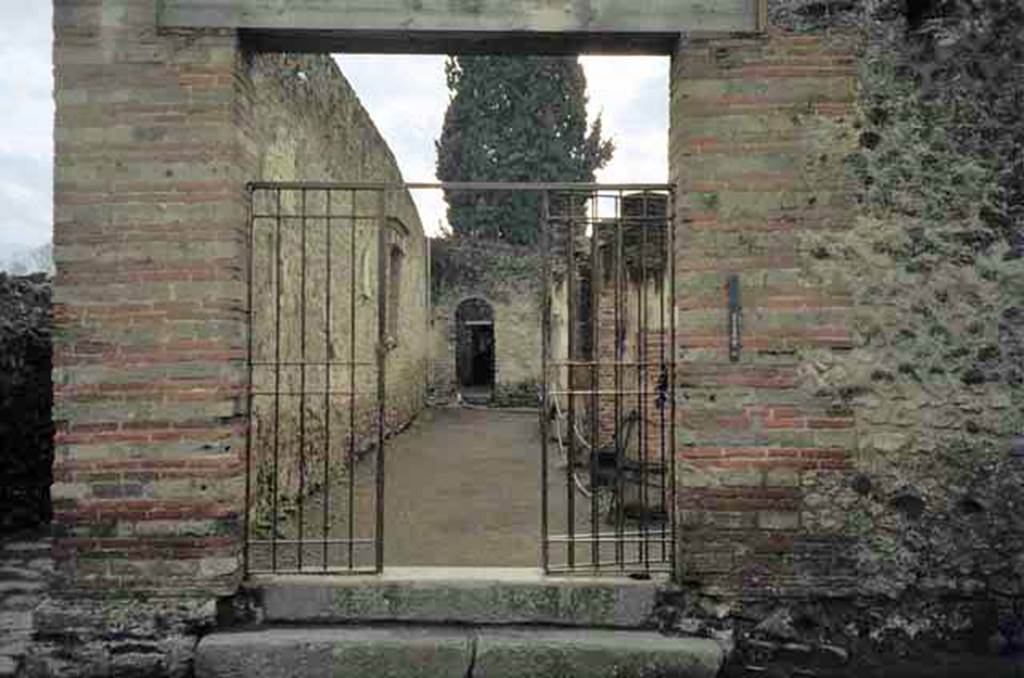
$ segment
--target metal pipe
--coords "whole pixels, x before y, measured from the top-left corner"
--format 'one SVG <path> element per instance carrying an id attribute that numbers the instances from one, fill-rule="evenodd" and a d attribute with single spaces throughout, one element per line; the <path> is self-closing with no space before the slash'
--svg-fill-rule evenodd
<path id="1" fill-rule="evenodd" d="M 590 461 L 591 505 L 591 520 L 592 532 L 596 535 L 598 531 L 599 511 L 597 485 L 597 467 L 595 453 L 601 449 L 599 410 L 600 402 L 596 392 L 600 390 L 600 371 L 598 365 L 599 355 L 599 323 L 600 315 L 599 282 L 600 278 L 599 261 L 599 234 L 597 228 L 597 200 L 591 200 L 591 239 L 589 272 L 590 276 L 590 305 L 588 321 L 590 326 L 590 358 L 592 362 L 590 369 L 590 380 L 592 393 L 590 397 L 591 451 Z M 600 540 L 595 538 L 591 548 L 591 560 L 594 565 L 600 566 Z"/>
<path id="2" fill-rule="evenodd" d="M 666 507 L 670 540 L 670 568 L 673 574 L 678 574 L 677 565 L 678 554 L 676 542 L 678 534 L 677 518 L 678 510 L 676 463 L 676 431 L 677 409 L 676 391 L 677 375 L 677 357 L 676 334 L 677 329 L 676 310 L 676 263 L 677 255 L 675 241 L 677 220 L 675 194 L 673 189 L 668 195 L 668 237 L 666 246 L 669 268 L 669 369 L 669 382 L 668 387 L 670 412 L 669 421 L 669 484 L 670 506 Z"/>
<path id="3" fill-rule="evenodd" d="M 306 436 L 306 419 L 305 415 L 306 395 L 306 333 L 307 289 L 307 223 L 306 219 L 307 205 L 307 190 L 303 188 L 301 192 L 300 253 L 300 356 L 299 415 L 299 487 L 297 501 L 298 507 L 298 532 L 297 561 L 299 569 L 303 567 L 303 556 L 305 493 L 306 462 L 305 458 Z"/>
<path id="4" fill-rule="evenodd" d="M 577 355 L 576 328 L 578 310 L 576 285 L 575 240 L 575 221 L 570 219 L 567 225 L 565 240 L 566 285 L 568 306 L 567 351 L 569 359 L 575 359 Z M 569 435 L 568 462 L 566 466 L 567 530 L 569 537 L 567 560 L 571 568 L 575 563 L 575 544 L 572 540 L 575 530 L 575 484 L 574 477 L 576 462 L 576 435 Z M 567 412 L 568 428 L 570 432 L 575 431 L 575 402 L 574 373 L 571 367 L 568 373 L 568 408 Z M 572 202 L 571 197 L 568 201 L 572 210 Z"/>
<path id="5" fill-rule="evenodd" d="M 247 353 L 248 359 L 246 391 L 246 428 L 245 461 L 246 474 L 245 481 L 245 511 L 243 519 L 243 533 L 245 541 L 243 551 L 243 573 L 248 574 L 250 567 L 250 555 L 249 540 L 251 532 L 252 488 L 252 445 L 253 417 L 254 337 L 255 313 L 253 299 L 255 276 L 255 220 L 252 216 L 255 211 L 253 203 L 254 195 L 252 191 L 248 191 L 249 225 L 248 256 L 247 307 Z"/>
<path id="6" fill-rule="evenodd" d="M 350 202 L 350 232 L 349 273 L 350 277 L 349 336 L 349 355 L 350 359 L 349 372 L 350 397 L 348 398 L 349 414 L 349 441 L 347 461 L 348 480 L 347 515 L 347 528 L 350 544 L 354 538 L 355 528 L 355 465 L 356 443 L 355 414 L 355 391 L 356 347 L 357 338 L 356 329 L 356 251 L 358 226 L 355 217 L 357 195 L 355 190 L 349 192 Z M 351 570 L 354 566 L 354 552 L 350 545 L 348 552 L 348 566 Z"/>
<path id="7" fill-rule="evenodd" d="M 246 184 L 252 190 L 300 190 L 304 188 L 319 190 L 349 190 L 372 191 L 419 190 L 519 192 L 537 192 L 544 191 L 575 192 L 591 194 L 603 192 L 622 191 L 638 192 L 647 191 L 668 191 L 673 187 L 669 184 L 651 183 L 630 183 L 608 184 L 581 182 L 511 182 L 507 183 L 495 182 L 408 182 L 402 183 L 380 182 L 278 182 L 257 181 Z"/>
<path id="8" fill-rule="evenodd" d="M 281 356 L 281 282 L 282 278 L 281 207 L 281 192 L 279 188 L 276 192 L 276 205 L 277 211 L 275 249 L 276 256 L 275 299 L 275 360 L 279 363 L 275 367 L 274 428 L 273 459 L 272 536 L 271 556 L 272 568 L 276 570 L 277 560 L 277 549 L 276 538 L 278 530 L 278 501 L 280 406 L 280 387 L 281 369 L 279 364 Z"/>
<path id="9" fill-rule="evenodd" d="M 548 570 L 550 560 L 549 545 L 549 498 L 548 494 L 549 432 L 549 421 L 551 406 L 549 399 L 549 381 L 551 317 L 550 230 L 549 214 L 550 210 L 550 196 L 548 191 L 542 191 L 541 219 L 542 285 L 542 369 L 541 392 L 541 558 L 543 571 Z"/>
<path id="10" fill-rule="evenodd" d="M 330 470 L 331 440 L 332 370 L 328 366 L 325 371 L 324 406 L 325 433 L 324 452 L 324 499 L 322 517 L 322 563 L 324 571 L 328 569 L 329 554 L 328 543 L 330 523 L 330 487 L 331 483 Z M 327 191 L 325 195 L 325 210 L 328 216 L 325 225 L 325 260 L 326 274 L 324 339 L 325 343 L 324 358 L 329 359 L 333 354 L 332 327 L 332 289 L 333 285 L 332 266 L 332 246 L 331 207 L 333 192 Z"/>
<path id="11" fill-rule="evenodd" d="M 387 283 L 388 263 L 386 217 L 386 194 L 382 189 L 377 195 L 378 227 L 378 331 L 377 357 L 378 363 L 377 376 L 378 398 L 376 493 L 376 534 L 377 538 L 375 558 L 375 565 L 377 572 L 382 572 L 384 565 L 384 526 L 385 464 L 386 408 L 386 367 L 388 332 L 388 318 L 387 311 L 389 290 Z"/>

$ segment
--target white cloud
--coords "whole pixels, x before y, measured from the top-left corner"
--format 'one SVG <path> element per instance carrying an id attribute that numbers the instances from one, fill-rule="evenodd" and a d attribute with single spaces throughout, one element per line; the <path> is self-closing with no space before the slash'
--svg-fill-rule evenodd
<path id="1" fill-rule="evenodd" d="M 351 55 L 335 55 L 336 60 L 380 131 L 392 149 L 407 182 L 436 182 L 435 142 L 440 135 L 448 102 L 448 96 L 444 72 L 445 56 Z M 440 192 L 419 190 L 414 195 L 426 232 L 431 235 L 439 233 L 446 222 L 446 207 Z"/>
<path id="2" fill-rule="evenodd" d="M 6 28 L 0 47 L 0 138 L 0 248 L 11 249 L 16 245 L 39 246 L 52 238 L 52 137 L 53 115 L 52 84 L 52 2 L 32 2 L 28 3 L 6 3 L 0 7 L 0 24 Z"/>
<path id="3" fill-rule="evenodd" d="M 605 136 L 615 139 L 617 150 L 611 163 L 598 173 L 598 181 L 622 183 L 659 183 L 668 181 L 668 59 L 657 57 L 626 57 L 586 56 L 581 58 L 588 82 L 590 119 L 602 115 Z M 444 56 L 336 55 L 336 59 L 383 135 L 394 151 L 407 181 L 436 182 L 434 143 L 440 134 L 448 101 L 444 72 Z M 439 223 L 446 222 L 443 198 L 439 191 L 416 191 L 415 195 L 427 233 L 437 233 Z"/>
<path id="4" fill-rule="evenodd" d="M 598 173 L 598 180 L 604 182 L 659 183 L 668 182 L 668 157 L 669 59 L 657 57 L 583 56 L 581 61 L 587 77 L 591 120 L 600 112 L 606 135 L 614 139 L 617 149 L 612 162 Z"/>

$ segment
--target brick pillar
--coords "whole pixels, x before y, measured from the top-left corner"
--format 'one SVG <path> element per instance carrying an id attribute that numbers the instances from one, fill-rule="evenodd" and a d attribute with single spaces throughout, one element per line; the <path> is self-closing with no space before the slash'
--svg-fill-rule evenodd
<path id="1" fill-rule="evenodd" d="M 240 108 L 236 80 L 241 59 L 234 33 L 167 33 L 156 30 L 157 0 L 54 0 L 56 111 L 55 210 L 55 417 L 57 424 L 54 497 L 55 553 L 67 588 L 222 591 L 232 589 L 239 576 L 240 528 L 244 497 L 243 397 L 245 345 L 245 159 L 239 139 Z"/>
<path id="2" fill-rule="evenodd" d="M 853 142 L 852 111 L 856 82 L 855 48 L 839 36 L 800 36 L 773 34 L 761 37 L 721 39 L 683 43 L 672 66 L 670 162 L 681 214 L 677 238 L 679 372 L 678 463 L 681 577 L 727 590 L 797 590 L 840 574 L 841 545 L 802 529 L 802 479 L 807 472 L 845 472 L 853 445 L 853 413 L 836 410 L 817 396 L 806 377 L 813 352 L 849 349 L 850 339 L 846 324 L 849 301 L 842 291 L 804 274 L 809 239 L 848 226 L 853 214 L 843 183 L 842 160 Z M 739 362 L 730 362 L 725 285 L 730 274 L 739 274 L 744 312 L 743 353 Z"/>

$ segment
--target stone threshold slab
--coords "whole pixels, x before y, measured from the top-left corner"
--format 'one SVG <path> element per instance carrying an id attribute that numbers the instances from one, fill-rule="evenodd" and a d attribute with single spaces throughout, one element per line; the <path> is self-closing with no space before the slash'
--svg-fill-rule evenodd
<path id="1" fill-rule="evenodd" d="M 638 628 L 649 627 L 658 592 L 666 580 L 647 580 L 584 578 L 549 578 L 530 570 L 444 570 L 391 570 L 378 577 L 334 577 L 292 576 L 254 579 L 246 585 L 256 598 L 265 623 L 376 623 L 381 622 L 486 625 L 543 625 L 577 627 Z"/>
<path id="2" fill-rule="evenodd" d="M 233 633 L 219 633 L 205 637 L 198 646 L 195 667 L 196 678 L 328 677 L 337 678 L 384 676 L 395 678 L 583 678 L 715 678 L 727 657 L 715 640 L 666 637 L 653 632 L 578 629 L 396 628 L 357 628 L 283 628 Z"/>

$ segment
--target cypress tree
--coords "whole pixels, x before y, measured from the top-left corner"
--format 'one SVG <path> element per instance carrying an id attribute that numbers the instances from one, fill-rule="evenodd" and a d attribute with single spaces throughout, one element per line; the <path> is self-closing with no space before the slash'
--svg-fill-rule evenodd
<path id="1" fill-rule="evenodd" d="M 583 70 L 576 57 L 524 57 L 466 56 L 449 58 L 445 69 L 451 99 L 437 149 L 437 171 L 441 181 L 534 182 L 551 181 L 594 182 L 596 170 L 607 164 L 614 152 L 613 142 L 603 139 L 600 117 L 588 130 L 586 84 Z M 456 234 L 500 240 L 515 244 L 530 244 L 538 240 L 540 199 L 536 193 L 446 192 L 449 222 Z"/>

